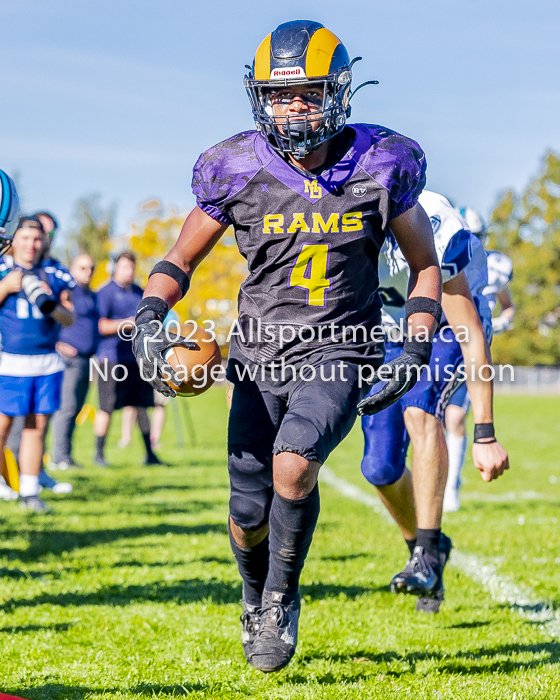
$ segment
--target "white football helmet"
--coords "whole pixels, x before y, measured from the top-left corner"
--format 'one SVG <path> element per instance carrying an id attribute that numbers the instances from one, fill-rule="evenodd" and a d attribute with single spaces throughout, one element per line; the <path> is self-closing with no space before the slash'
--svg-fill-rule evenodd
<path id="1" fill-rule="evenodd" d="M 475 210 L 469 207 L 460 208 L 460 213 L 467 222 L 468 225 L 471 232 L 478 237 L 482 244 L 485 245 L 488 237 L 487 228 L 482 216 Z"/>

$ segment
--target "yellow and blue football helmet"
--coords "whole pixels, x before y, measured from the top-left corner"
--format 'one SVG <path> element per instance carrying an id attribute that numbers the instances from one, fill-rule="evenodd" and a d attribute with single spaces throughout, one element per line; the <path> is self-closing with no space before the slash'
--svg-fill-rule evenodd
<path id="1" fill-rule="evenodd" d="M 264 39 L 258 48 L 253 63 L 244 79 L 244 84 L 248 93 L 257 130 L 266 138 L 274 149 L 284 154 L 290 154 L 299 159 L 316 149 L 324 142 L 343 130 L 350 113 L 352 66 L 359 58 L 350 61 L 347 50 L 340 40 L 320 23 L 306 20 L 297 20 L 282 24 Z M 282 87 L 311 84 L 319 86 L 323 89 L 322 105 L 317 110 L 291 118 L 274 116 L 270 97 L 272 91 Z"/>
<path id="2" fill-rule="evenodd" d="M 11 245 L 12 238 L 17 229 L 20 213 L 19 199 L 15 185 L 12 179 L 2 170 L 0 170 L 0 255 L 4 253 Z"/>

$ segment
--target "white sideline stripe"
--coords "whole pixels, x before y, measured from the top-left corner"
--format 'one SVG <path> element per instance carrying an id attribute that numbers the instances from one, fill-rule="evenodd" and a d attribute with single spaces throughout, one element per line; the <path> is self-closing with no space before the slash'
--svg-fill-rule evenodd
<path id="1" fill-rule="evenodd" d="M 482 558 L 453 549 L 449 562 L 464 574 L 483 586 L 490 595 L 492 599 L 501 604 L 507 604 L 525 619 L 536 623 L 552 637 L 560 637 L 560 611 L 553 610 L 549 604 L 538 599 L 534 592 L 528 587 L 520 587 L 508 578 L 500 575 L 494 564 L 486 562 Z M 384 519 L 391 523 L 395 522 L 377 497 L 364 491 L 360 488 L 338 477 L 328 466 L 324 465 L 320 472 L 320 481 L 332 487 L 344 496 L 371 508 Z"/>
<path id="2" fill-rule="evenodd" d="M 537 500 L 556 501 L 557 499 L 552 495 L 529 490 L 530 491 L 514 492 L 507 492 L 499 494 L 492 494 L 488 493 L 463 491 L 461 494 L 461 499 L 475 501 L 500 502 L 513 502 L 521 500 Z"/>

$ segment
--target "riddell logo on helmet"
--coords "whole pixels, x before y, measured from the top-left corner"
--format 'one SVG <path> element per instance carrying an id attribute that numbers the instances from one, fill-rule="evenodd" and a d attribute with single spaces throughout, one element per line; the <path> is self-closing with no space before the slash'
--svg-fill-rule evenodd
<path id="1" fill-rule="evenodd" d="M 276 68 L 271 71 L 270 79 L 287 78 L 293 78 L 306 77 L 304 70 L 300 66 L 289 68 Z"/>

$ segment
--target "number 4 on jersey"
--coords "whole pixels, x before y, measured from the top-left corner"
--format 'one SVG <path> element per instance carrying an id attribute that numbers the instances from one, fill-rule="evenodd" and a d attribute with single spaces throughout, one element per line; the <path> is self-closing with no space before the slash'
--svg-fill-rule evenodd
<path id="1" fill-rule="evenodd" d="M 305 289 L 307 293 L 307 304 L 311 306 L 326 306 L 326 291 L 331 285 L 331 280 L 327 278 L 329 250 L 329 244 L 304 244 L 296 260 L 289 277 L 289 286 Z"/>

